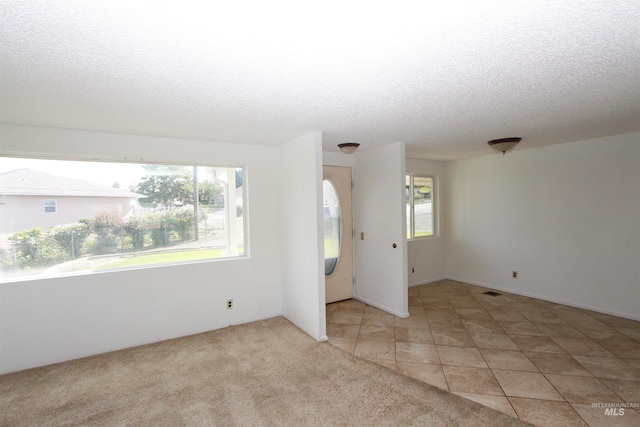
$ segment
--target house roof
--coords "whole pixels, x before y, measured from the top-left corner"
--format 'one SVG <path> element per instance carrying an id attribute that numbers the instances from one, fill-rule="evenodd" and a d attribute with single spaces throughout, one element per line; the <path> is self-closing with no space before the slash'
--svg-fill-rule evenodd
<path id="1" fill-rule="evenodd" d="M 448 160 L 492 153 L 486 141 L 508 137 L 523 137 L 518 149 L 640 131 L 640 0 L 473 0 L 393 2 L 350 1 L 296 2 L 290 0 L 219 2 L 175 2 L 151 0 L 79 2 L 4 0 L 0 4 L 0 92 L 2 96 L 0 122 L 155 136 L 181 139 L 277 146 L 310 131 L 322 131 L 323 150 L 338 151 L 337 143 L 360 142 L 360 151 L 400 141 L 406 143 L 408 157 Z"/>
<path id="2" fill-rule="evenodd" d="M 73 197 L 92 197 L 125 198 L 137 199 L 146 197 L 144 195 L 83 180 L 66 178 L 30 169 L 24 168 L 2 173 L 0 173 L 0 195 L 23 196 Z"/>

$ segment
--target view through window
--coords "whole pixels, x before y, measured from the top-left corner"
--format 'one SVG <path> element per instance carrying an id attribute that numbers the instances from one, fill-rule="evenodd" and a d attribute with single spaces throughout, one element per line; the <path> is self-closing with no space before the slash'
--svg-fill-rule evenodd
<path id="1" fill-rule="evenodd" d="M 406 175 L 406 204 L 407 226 L 407 239 L 413 239 L 423 237 L 433 236 L 435 227 L 434 208 L 434 178 L 410 175 Z"/>
<path id="2" fill-rule="evenodd" d="M 245 256 L 245 235 L 244 172 L 242 168 L 198 165 L 191 166 L 175 165 L 65 161 L 0 157 L 0 280 L 5 281 L 23 277 L 46 277 L 66 273 L 82 273 L 221 258 Z"/>

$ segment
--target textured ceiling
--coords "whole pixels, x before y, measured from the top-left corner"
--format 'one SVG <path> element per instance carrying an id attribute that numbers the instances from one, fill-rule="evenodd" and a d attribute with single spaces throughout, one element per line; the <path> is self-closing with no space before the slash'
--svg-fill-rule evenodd
<path id="1" fill-rule="evenodd" d="M 133 1 L 96 0 L 60 1 L 3 0 L 0 4 L 0 121 L 7 122 L 236 143 L 276 145 L 309 131 L 322 130 L 324 149 L 333 151 L 340 142 L 359 142 L 363 149 L 400 141 L 407 143 L 407 155 L 415 158 L 454 159 L 491 153 L 486 140 L 514 136 L 524 137 L 519 149 L 640 130 L 640 0 L 579 0 L 394 2 L 292 2 Z"/>

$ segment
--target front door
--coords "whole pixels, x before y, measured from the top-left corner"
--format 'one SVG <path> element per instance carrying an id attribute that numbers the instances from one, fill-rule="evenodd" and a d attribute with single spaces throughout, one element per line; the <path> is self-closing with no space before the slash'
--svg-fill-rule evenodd
<path id="1" fill-rule="evenodd" d="M 326 303 L 334 302 L 348 299 L 353 297 L 353 253 L 351 176 L 351 167 L 323 166 L 323 196 L 324 230 L 325 285 L 326 293 Z"/>

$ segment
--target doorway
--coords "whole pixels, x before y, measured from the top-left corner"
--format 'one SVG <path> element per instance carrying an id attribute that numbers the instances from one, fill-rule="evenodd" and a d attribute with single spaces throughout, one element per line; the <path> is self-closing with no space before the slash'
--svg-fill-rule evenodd
<path id="1" fill-rule="evenodd" d="M 350 167 L 323 166 L 323 201 L 324 235 L 325 284 L 326 304 L 352 298 L 354 294 L 353 283 L 353 222 L 351 181 L 352 183 L 352 171 Z"/>

